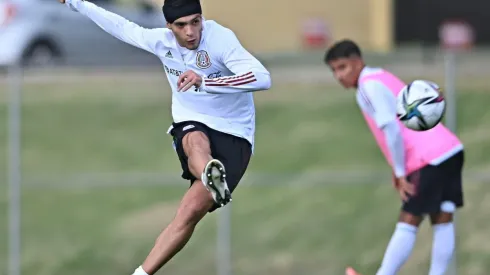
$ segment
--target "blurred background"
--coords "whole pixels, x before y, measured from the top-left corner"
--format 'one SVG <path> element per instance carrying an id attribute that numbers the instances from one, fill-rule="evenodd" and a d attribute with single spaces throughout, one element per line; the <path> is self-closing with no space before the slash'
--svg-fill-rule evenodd
<path id="1" fill-rule="evenodd" d="M 270 70 L 273 80 L 273 89 L 255 94 L 257 113 L 256 151 L 246 175 L 236 192 L 231 206 L 210 215 L 203 221 L 187 247 L 158 274 L 176 274 L 228 275 L 269 274 L 274 275 L 341 274 L 346 265 L 354 265 L 367 275 L 375 273 L 395 225 L 399 209 L 398 195 L 391 187 L 390 171 L 369 132 L 354 101 L 354 91 L 346 91 L 336 84 L 322 60 L 324 51 L 334 40 L 352 38 L 364 49 L 367 62 L 373 66 L 382 66 L 398 74 L 407 82 L 417 79 L 428 79 L 456 92 L 456 130 L 466 146 L 465 207 L 457 217 L 457 272 L 466 275 L 485 275 L 490 268 L 490 185 L 490 110 L 490 0 L 302 0 L 250 0 L 246 1 L 202 0 L 204 15 L 234 30 L 244 46 L 256 55 Z M 159 232 L 169 223 L 188 184 L 180 178 L 180 166 L 166 131 L 170 123 L 170 90 L 159 60 L 143 51 L 126 45 L 107 35 L 87 19 L 52 0 L 0 0 L 0 125 L 0 243 L 0 275 L 19 275 L 8 272 L 8 241 L 16 238 L 8 233 L 8 211 L 9 193 L 8 182 L 21 182 L 21 263 L 23 275 L 131 274 L 145 257 Z M 161 3 L 139 0 L 93 0 L 99 5 L 147 28 L 164 26 L 165 21 L 161 12 Z M 400 274 L 428 274 L 432 235 L 428 225 L 423 224 L 415 251 Z M 20 141 L 20 181 L 16 176 L 15 141 Z M 15 101 L 22 93 L 20 117 L 15 116 Z M 7 70 L 11 63 L 22 63 L 22 71 Z M 20 125 L 20 137 L 9 135 L 8 129 L 14 129 Z M 228 265 L 227 248 L 230 253 L 230 270 Z M 8 165 L 10 155 L 15 164 Z"/>

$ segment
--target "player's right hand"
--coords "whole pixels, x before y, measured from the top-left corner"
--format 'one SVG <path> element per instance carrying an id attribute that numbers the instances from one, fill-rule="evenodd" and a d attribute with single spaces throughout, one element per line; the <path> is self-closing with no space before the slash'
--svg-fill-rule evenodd
<path id="1" fill-rule="evenodd" d="M 410 197 L 411 196 L 415 195 L 416 191 L 415 187 L 412 183 L 408 182 L 406 178 L 405 177 L 395 178 L 395 186 L 399 192 L 400 196 L 403 201 L 407 201 Z"/>
<path id="2" fill-rule="evenodd" d="M 193 86 L 197 87 L 196 88 L 196 89 L 200 87 L 203 81 L 202 77 L 193 71 L 189 70 L 180 75 L 177 82 L 178 92 L 184 92 L 186 91 Z"/>
<path id="3" fill-rule="evenodd" d="M 65 0 L 59 0 L 60 3 L 65 4 Z"/>

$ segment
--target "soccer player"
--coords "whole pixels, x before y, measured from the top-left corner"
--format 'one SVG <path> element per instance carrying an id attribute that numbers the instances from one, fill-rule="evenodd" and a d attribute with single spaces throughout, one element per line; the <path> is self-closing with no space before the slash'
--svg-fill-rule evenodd
<path id="1" fill-rule="evenodd" d="M 325 62 L 331 69 L 335 77 L 344 87 L 357 89 L 356 100 L 369 127 L 394 174 L 394 184 L 403 202 L 399 219 L 386 251 L 377 275 L 395 275 L 411 254 L 416 238 L 418 228 L 425 216 L 429 216 L 432 224 L 433 232 L 433 240 L 430 275 L 443 275 L 447 269 L 455 249 L 455 230 L 453 222 L 453 213 L 463 205 L 462 178 L 462 171 L 464 158 L 463 145 L 457 137 L 441 124 L 429 130 L 419 132 L 408 129 L 397 119 L 396 108 L 396 96 L 405 85 L 399 78 L 384 69 L 365 66 L 360 49 L 352 40 L 342 40 L 330 47 L 325 56 Z M 355 275 L 354 270 L 349 269 L 345 271 Z"/>
<path id="2" fill-rule="evenodd" d="M 231 194 L 245 173 L 253 150 L 255 129 L 255 110 L 252 91 L 268 90 L 271 86 L 270 74 L 263 65 L 242 46 L 233 31 L 215 22 L 203 18 L 199 0 L 165 0 L 162 11 L 167 22 L 166 28 L 146 29 L 120 16 L 105 10 L 92 3 L 81 0 L 60 0 L 72 9 L 86 16 L 106 32 L 122 41 L 154 54 L 162 61 L 172 92 L 172 112 L 173 122 L 168 131 L 173 137 L 173 144 L 181 163 L 183 171 L 182 177 L 190 181 L 190 187 L 183 197 L 174 219 L 160 234 L 145 261 L 134 271 L 133 275 L 146 275 L 155 273 L 186 245 L 199 221 L 208 213 L 227 204 L 231 199 Z M 96 45 L 97 41 L 87 41 L 87 47 L 92 43 Z"/>

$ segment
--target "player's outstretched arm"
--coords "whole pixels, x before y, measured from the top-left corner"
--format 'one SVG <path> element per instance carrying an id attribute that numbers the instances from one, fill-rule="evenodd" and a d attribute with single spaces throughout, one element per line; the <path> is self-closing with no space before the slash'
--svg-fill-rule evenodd
<path id="1" fill-rule="evenodd" d="M 223 94 L 260 91 L 270 89 L 271 85 L 271 76 L 267 69 L 251 54 L 242 46 L 232 31 L 228 30 L 221 32 L 218 41 L 222 41 L 223 49 L 221 52 L 221 60 L 226 67 L 236 75 L 232 76 L 210 79 L 204 77 L 200 89 L 200 90 L 210 93 Z"/>
<path id="2" fill-rule="evenodd" d="M 116 14 L 110 12 L 90 2 L 82 0 L 58 0 L 62 3 L 70 7 L 71 9 L 84 15 L 90 19 L 102 29 L 111 35 L 126 43 L 145 50 L 154 54 L 157 42 L 157 38 L 164 39 L 164 36 L 160 34 L 159 30 L 157 29 L 150 30 L 142 27 Z"/>

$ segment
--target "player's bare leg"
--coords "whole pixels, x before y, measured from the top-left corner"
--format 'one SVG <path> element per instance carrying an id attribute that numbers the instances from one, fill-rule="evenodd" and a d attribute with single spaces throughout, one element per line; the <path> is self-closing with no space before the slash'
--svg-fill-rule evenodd
<path id="1" fill-rule="evenodd" d="M 445 274 L 453 256 L 455 247 L 455 227 L 453 221 L 453 214 L 448 212 L 441 212 L 439 213 L 430 215 L 433 231 L 433 242 L 429 275 L 440 275 Z"/>
<path id="2" fill-rule="evenodd" d="M 200 180 L 196 180 L 184 196 L 177 211 L 175 218 L 163 231 L 157 239 L 154 246 L 141 267 L 143 273 L 139 273 L 135 272 L 135 274 L 154 274 L 184 247 L 192 235 L 196 225 L 208 212 L 215 203 L 213 192 L 207 189 L 206 185 Z M 189 168 L 191 172 L 196 178 L 200 178 L 208 167 L 212 167 L 210 171 L 215 167 L 219 167 L 212 158 L 209 141 L 207 137 L 202 132 L 197 131 L 186 134 L 183 139 L 183 147 L 185 152 L 188 157 Z"/>
<path id="3" fill-rule="evenodd" d="M 231 201 L 231 194 L 226 183 L 226 173 L 224 165 L 218 160 L 212 159 L 211 154 L 209 141 L 207 137 L 204 133 L 197 131 L 187 134 L 183 139 L 183 144 L 184 150 L 188 158 L 189 168 L 192 174 L 197 178 L 201 178 L 201 182 L 211 194 L 213 199 L 222 206 Z"/>
<path id="4" fill-rule="evenodd" d="M 400 214 L 399 221 L 396 226 L 396 228 L 385 252 L 381 266 L 376 274 L 379 275 L 395 275 L 398 271 L 408 259 L 412 251 L 415 244 L 418 228 L 424 217 L 414 215 L 403 211 Z"/>
<path id="5" fill-rule="evenodd" d="M 190 239 L 197 224 L 206 214 L 212 206 L 214 202 L 210 194 L 203 185 L 196 182 L 191 187 L 184 196 L 178 209 L 174 219 L 162 232 L 157 239 L 154 246 L 147 257 L 142 266 L 143 270 L 148 274 L 154 274 L 184 247 Z"/>
<path id="6" fill-rule="evenodd" d="M 183 147 L 186 155 L 188 159 L 189 170 L 196 178 L 200 179 L 206 165 L 211 159 L 212 161 L 210 143 L 207 136 L 202 132 L 198 131 L 194 131 L 187 134 L 183 137 L 182 142 Z"/>

